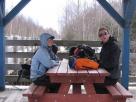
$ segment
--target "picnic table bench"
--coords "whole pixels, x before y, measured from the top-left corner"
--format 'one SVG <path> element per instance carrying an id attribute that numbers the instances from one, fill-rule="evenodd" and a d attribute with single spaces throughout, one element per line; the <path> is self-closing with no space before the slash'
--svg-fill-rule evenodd
<path id="1" fill-rule="evenodd" d="M 29 102 L 75 102 L 73 101 L 82 102 L 126 102 L 126 99 L 132 97 L 132 94 L 127 90 L 119 83 L 113 86 L 108 86 L 104 87 L 108 90 L 109 93 L 105 93 L 101 94 L 97 93 L 95 88 L 94 83 L 102 83 L 104 82 L 104 78 L 110 74 L 105 70 L 100 68 L 101 69 L 95 70 L 73 70 L 69 68 L 68 61 L 67 59 L 63 59 L 60 64 L 60 65 L 53 68 L 47 71 L 47 75 L 49 76 L 52 83 L 59 83 L 61 84 L 57 93 L 49 93 L 47 88 L 43 86 L 37 86 L 33 84 L 31 84 L 29 88 L 23 95 L 28 97 Z M 71 87 L 72 85 L 72 89 Z M 83 87 L 85 88 L 82 88 Z"/>

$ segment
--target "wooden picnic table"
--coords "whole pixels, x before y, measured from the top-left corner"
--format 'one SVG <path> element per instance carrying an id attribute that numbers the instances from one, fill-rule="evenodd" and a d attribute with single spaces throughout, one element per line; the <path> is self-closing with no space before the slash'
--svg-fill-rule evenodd
<path id="1" fill-rule="evenodd" d="M 76 70 L 69 68 L 68 61 L 67 59 L 63 59 L 60 63 L 60 66 L 54 67 L 56 68 L 50 69 L 47 73 L 47 74 L 50 78 L 51 82 L 56 83 L 66 84 L 65 86 L 73 83 L 75 84 L 79 84 L 83 83 L 81 84 L 86 85 L 90 84 L 88 85 L 95 83 L 102 83 L 104 82 L 104 78 L 110 74 L 104 69 L 92 70 Z"/>
<path id="2" fill-rule="evenodd" d="M 54 102 L 53 100 L 59 100 L 55 102 L 65 102 L 66 102 L 66 99 L 69 102 L 74 102 L 72 101 L 77 100 L 79 102 L 90 102 L 92 95 L 96 95 L 95 89 L 93 85 L 95 83 L 102 83 L 104 82 L 104 78 L 110 74 L 105 70 L 104 69 L 92 70 L 78 70 L 70 69 L 68 64 L 68 60 L 67 59 L 63 59 L 60 63 L 60 66 L 58 66 L 54 68 L 47 71 L 47 75 L 49 76 L 52 83 L 61 83 L 61 85 L 59 89 L 59 91 L 56 95 L 56 96 L 53 94 L 48 97 L 51 97 L 52 97 L 52 101 L 51 100 L 51 98 L 49 99 L 51 102 Z M 82 94 L 82 90 L 81 85 L 84 86 L 85 94 Z M 73 86 L 71 90 L 72 91 L 71 93 L 73 94 L 69 94 L 70 85 L 71 86 Z M 91 102 L 93 102 L 98 99 L 94 99 L 97 97 L 93 97 L 94 101 Z M 103 102 L 107 102 L 105 100 L 105 98 Z M 48 100 L 47 96 L 46 99 L 47 100 Z"/>
<path id="3" fill-rule="evenodd" d="M 63 59 L 60 63 L 60 65 L 48 70 L 46 74 L 50 77 L 50 81 L 53 83 L 60 83 L 60 85 L 59 89 L 57 93 L 51 93 L 46 90 L 46 88 L 47 87 L 31 85 L 28 91 L 26 95 L 25 93 L 24 96 L 28 96 L 29 102 L 75 102 L 73 101 L 80 102 L 126 102 L 126 98 L 131 98 L 132 96 L 133 95 L 122 86 L 118 83 L 115 85 L 106 87 L 109 92 L 110 93 L 105 93 L 101 94 L 97 93 L 94 84 L 97 83 L 103 83 L 106 76 L 110 75 L 109 74 L 106 70 L 99 68 L 101 69 L 93 70 L 78 70 L 70 69 L 68 64 L 68 60 L 67 59 Z M 72 85 L 72 89 L 71 87 Z"/>

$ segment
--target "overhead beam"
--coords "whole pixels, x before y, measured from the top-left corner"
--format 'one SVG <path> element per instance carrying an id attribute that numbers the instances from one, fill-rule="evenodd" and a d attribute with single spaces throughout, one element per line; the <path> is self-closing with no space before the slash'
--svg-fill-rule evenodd
<path id="1" fill-rule="evenodd" d="M 124 27 L 125 19 L 124 21 L 124 17 L 123 19 L 121 15 L 120 17 L 120 15 L 109 3 L 105 0 L 97 0 L 102 7 L 109 13 L 112 18 L 113 16 L 113 20 L 114 18 L 116 22 L 122 27 Z"/>
<path id="2" fill-rule="evenodd" d="M 3 23 L 5 27 L 18 13 L 27 5 L 27 3 L 31 1 L 32 0 L 22 0 L 8 13 L 3 19 Z"/>

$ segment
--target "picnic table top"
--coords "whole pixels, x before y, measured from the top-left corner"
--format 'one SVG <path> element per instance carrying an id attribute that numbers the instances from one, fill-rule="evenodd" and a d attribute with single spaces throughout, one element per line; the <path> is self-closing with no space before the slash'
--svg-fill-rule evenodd
<path id="1" fill-rule="evenodd" d="M 104 69 L 100 68 L 96 70 L 92 69 L 82 70 L 75 70 L 70 68 L 68 64 L 68 59 L 63 59 L 60 63 L 60 65 L 58 66 L 53 67 L 55 68 L 50 69 L 47 71 L 47 75 L 51 76 L 55 76 L 53 75 L 58 76 L 79 76 L 77 75 L 83 76 L 81 75 L 86 76 L 107 76 L 110 74 Z"/>

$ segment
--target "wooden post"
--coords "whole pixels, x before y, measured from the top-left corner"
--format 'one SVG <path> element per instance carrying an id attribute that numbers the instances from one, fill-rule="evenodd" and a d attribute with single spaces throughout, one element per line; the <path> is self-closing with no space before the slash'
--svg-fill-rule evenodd
<path id="1" fill-rule="evenodd" d="M 3 18 L 5 14 L 5 0 L 0 0 L 0 91 L 3 91 L 5 88 L 5 81 L 4 77 L 5 73 L 4 75 L 5 71 L 4 72 L 5 67 L 5 46 L 4 48 L 5 44 L 4 41 L 5 43 L 4 36 L 4 29 L 3 22 Z"/>

